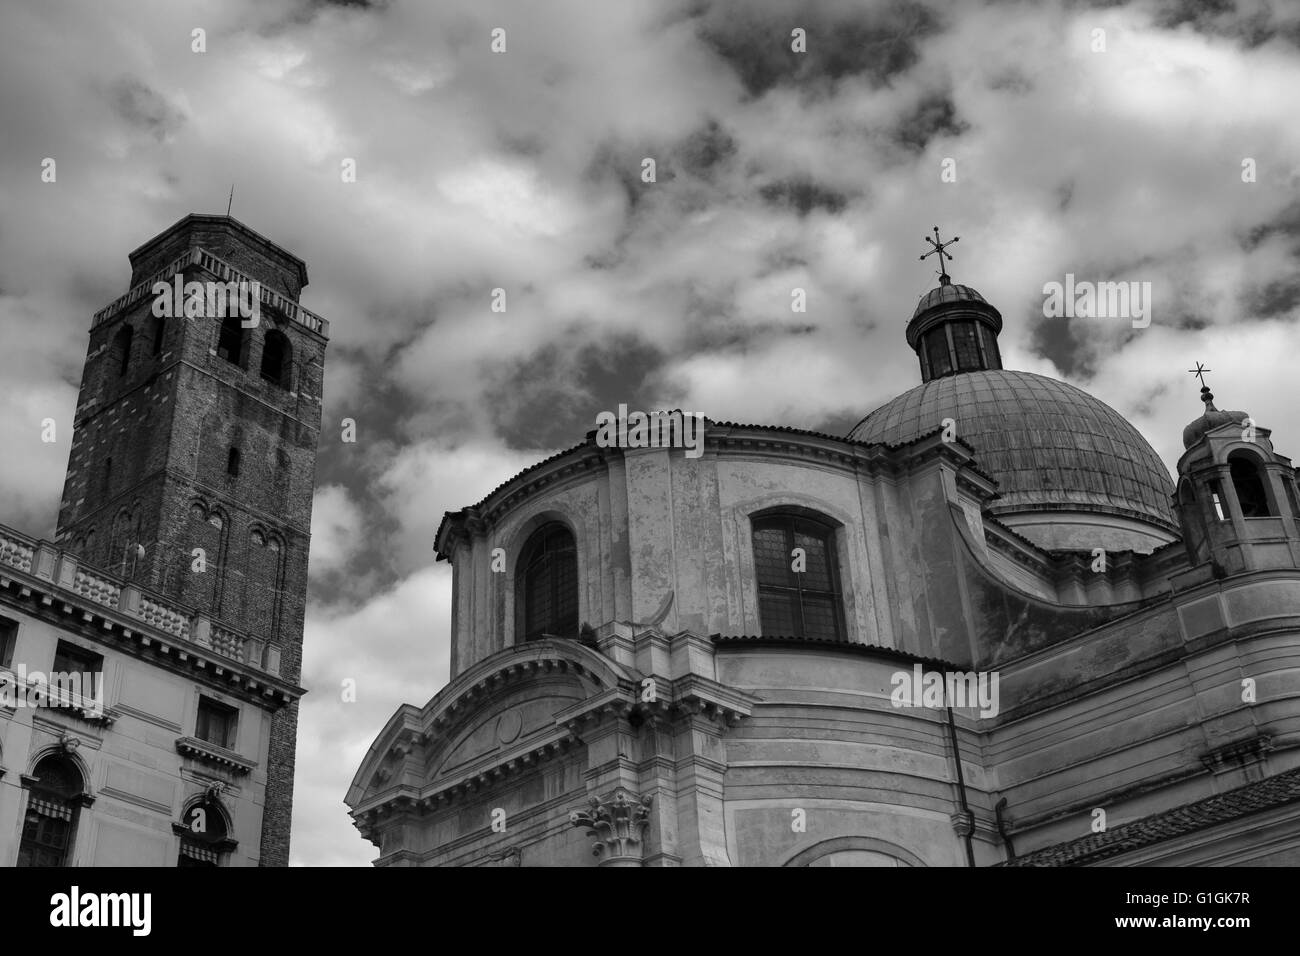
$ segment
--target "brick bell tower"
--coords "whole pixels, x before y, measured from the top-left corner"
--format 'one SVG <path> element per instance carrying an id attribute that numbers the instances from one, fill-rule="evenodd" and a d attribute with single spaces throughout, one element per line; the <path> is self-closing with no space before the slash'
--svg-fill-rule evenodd
<path id="1" fill-rule="evenodd" d="M 57 540 L 84 560 L 166 594 L 216 624 L 266 640 L 264 665 L 296 684 L 299 680 L 307 587 L 309 536 L 328 322 L 297 305 L 308 275 L 303 261 L 229 216 L 189 215 L 132 252 L 130 290 L 94 316 L 74 421 L 73 444 L 59 512 Z M 287 866 L 297 723 L 296 702 L 276 713 L 272 733 L 260 857 L 263 866 Z M 174 317 L 164 316 L 156 283 L 176 287 L 179 275 L 182 295 L 167 293 Z M 189 282 L 203 283 L 203 298 L 185 294 Z"/>

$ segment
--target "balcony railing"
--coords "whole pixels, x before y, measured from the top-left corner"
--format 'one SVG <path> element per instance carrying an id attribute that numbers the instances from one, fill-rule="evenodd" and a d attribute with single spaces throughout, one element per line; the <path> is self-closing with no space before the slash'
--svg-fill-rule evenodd
<path id="1" fill-rule="evenodd" d="M 95 314 L 92 321 L 92 330 L 150 295 L 155 284 L 162 281 L 171 284 L 175 276 L 194 264 L 225 282 L 252 282 L 257 281 L 206 250 L 193 247 L 171 262 L 168 266 L 134 286 L 126 293 Z M 280 311 L 293 321 L 327 338 L 329 325 L 327 320 L 283 296 L 259 282 L 260 301 Z"/>
<path id="2" fill-rule="evenodd" d="M 69 602 L 91 602 L 138 619 L 142 625 L 170 638 L 209 649 L 218 655 L 276 676 L 280 674 L 280 647 L 255 636 L 212 621 L 198 611 L 95 568 L 83 566 L 77 556 L 45 542 L 38 542 L 8 527 L 0 526 L 0 576 L 8 568 L 49 582 L 56 591 L 62 591 Z"/>

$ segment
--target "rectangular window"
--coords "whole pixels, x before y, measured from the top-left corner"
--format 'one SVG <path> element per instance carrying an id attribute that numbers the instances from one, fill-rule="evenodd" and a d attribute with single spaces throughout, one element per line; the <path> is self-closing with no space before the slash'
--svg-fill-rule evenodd
<path id="1" fill-rule="evenodd" d="M 977 323 L 984 353 L 984 367 L 993 369 L 1002 367 L 997 345 L 996 338 L 990 329 L 981 323 Z"/>
<path id="2" fill-rule="evenodd" d="M 956 366 L 959 371 L 979 370 L 981 366 L 977 336 L 976 322 L 964 322 L 952 324 L 952 336 L 956 353 Z"/>
<path id="3" fill-rule="evenodd" d="M 57 648 L 55 658 L 51 669 L 53 673 L 74 674 L 101 674 L 103 669 L 103 660 L 102 656 L 70 643 L 59 641 Z"/>
<path id="4" fill-rule="evenodd" d="M 225 749 L 234 750 L 237 713 L 236 709 L 205 697 L 200 697 L 195 734 L 197 738 Z"/>
<path id="5" fill-rule="evenodd" d="M 758 588 L 760 625 L 763 635 L 814 639 L 843 640 L 845 634 L 836 562 L 834 529 L 820 522 L 792 515 L 763 515 L 754 520 L 752 535 L 756 581 Z"/>
<path id="6" fill-rule="evenodd" d="M 51 703 L 63 706 L 77 706 L 89 704 L 100 698 L 102 683 L 103 660 L 102 656 L 70 643 L 59 641 L 50 673 L 47 677 Z"/>
<path id="7" fill-rule="evenodd" d="M 18 626 L 17 622 L 7 618 L 0 617 L 0 667 L 11 668 L 15 649 Z"/>
<path id="8" fill-rule="evenodd" d="M 927 334 L 923 339 L 930 369 L 931 378 L 938 378 L 950 374 L 953 370 L 945 330 L 940 328 Z"/>

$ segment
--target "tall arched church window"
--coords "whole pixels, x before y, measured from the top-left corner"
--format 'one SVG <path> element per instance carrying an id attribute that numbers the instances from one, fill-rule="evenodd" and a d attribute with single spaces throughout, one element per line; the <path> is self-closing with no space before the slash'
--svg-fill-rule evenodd
<path id="1" fill-rule="evenodd" d="M 50 754 L 42 759 L 34 769 L 22 831 L 17 863 L 18 867 L 60 867 L 69 865 L 84 785 L 81 773 L 71 759 L 63 754 Z"/>
<path id="2" fill-rule="evenodd" d="M 839 572 L 835 546 L 835 528 L 825 521 L 802 513 L 782 512 L 764 514 L 753 519 L 753 545 L 762 633 L 771 636 L 791 636 L 809 639 L 845 640 Z"/>
<path id="3" fill-rule="evenodd" d="M 531 535 L 522 550 L 516 573 L 516 600 L 522 610 L 521 625 L 523 640 L 527 641 L 549 636 L 577 638 L 579 626 L 578 582 L 576 546 L 572 533 L 562 524 L 554 522 L 540 528 Z"/>

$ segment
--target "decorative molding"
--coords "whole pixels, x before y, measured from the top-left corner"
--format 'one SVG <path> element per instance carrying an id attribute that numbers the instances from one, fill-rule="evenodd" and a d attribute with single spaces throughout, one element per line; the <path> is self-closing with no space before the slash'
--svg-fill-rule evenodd
<path id="1" fill-rule="evenodd" d="M 973 833 L 975 829 L 975 820 L 974 813 L 969 810 L 955 812 L 950 815 L 950 821 L 957 836 L 963 838 Z"/>
<path id="2" fill-rule="evenodd" d="M 237 774 L 246 774 L 257 767 L 257 763 L 246 759 L 231 751 L 192 737 L 182 737 L 175 741 L 176 750 L 184 756 L 194 758 L 229 770 Z"/>
<path id="3" fill-rule="evenodd" d="M 649 821 L 650 806 L 653 798 L 649 795 L 637 798 L 624 788 L 618 787 L 607 798 L 590 797 L 588 810 L 575 810 L 570 813 L 569 819 L 571 826 L 588 828 L 588 836 L 594 838 L 593 855 L 597 857 L 599 866 L 641 866 L 644 852 L 643 833 Z"/>
<path id="4" fill-rule="evenodd" d="M 491 864 L 500 867 L 521 867 L 521 849 L 517 846 L 511 846 L 499 853 L 491 855 L 486 858 Z"/>

